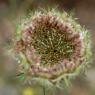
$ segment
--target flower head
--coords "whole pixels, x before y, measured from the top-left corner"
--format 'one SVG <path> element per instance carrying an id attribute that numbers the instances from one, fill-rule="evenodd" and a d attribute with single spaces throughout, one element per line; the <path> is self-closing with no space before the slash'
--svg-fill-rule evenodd
<path id="1" fill-rule="evenodd" d="M 36 13 L 26 22 L 20 31 L 20 39 L 17 41 L 16 42 L 15 48 L 18 53 L 19 56 L 23 55 L 25 57 L 21 59 L 24 60 L 27 60 L 25 61 L 28 65 L 28 66 L 27 70 L 24 69 L 25 67 L 27 65 L 23 65 L 23 70 L 21 68 L 22 72 L 24 70 L 24 73 L 29 72 L 31 77 L 45 78 L 46 79 L 53 82 L 54 81 L 56 82 L 61 80 L 64 76 L 65 74 L 69 76 L 69 74 L 75 74 L 77 69 L 83 66 L 85 65 L 83 64 L 89 63 L 88 60 L 90 59 L 91 55 L 90 38 L 88 33 L 89 32 L 85 30 L 78 24 L 77 24 L 75 20 L 65 12 L 62 13 L 54 11 L 48 11 L 46 12 L 38 12 Z M 23 61 L 22 62 L 19 64 L 23 64 Z"/>

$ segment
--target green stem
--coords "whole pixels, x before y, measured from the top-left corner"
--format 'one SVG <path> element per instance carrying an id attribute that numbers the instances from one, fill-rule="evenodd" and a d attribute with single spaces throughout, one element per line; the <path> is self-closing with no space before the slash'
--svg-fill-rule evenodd
<path id="1" fill-rule="evenodd" d="M 43 86 L 43 95 L 46 95 L 45 90 L 45 86 Z"/>

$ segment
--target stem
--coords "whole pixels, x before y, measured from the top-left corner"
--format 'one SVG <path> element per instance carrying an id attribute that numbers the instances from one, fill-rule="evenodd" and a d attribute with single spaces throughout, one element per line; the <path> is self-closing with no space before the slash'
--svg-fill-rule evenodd
<path id="1" fill-rule="evenodd" d="M 43 86 L 43 95 L 47 95 L 45 93 L 45 86 Z"/>

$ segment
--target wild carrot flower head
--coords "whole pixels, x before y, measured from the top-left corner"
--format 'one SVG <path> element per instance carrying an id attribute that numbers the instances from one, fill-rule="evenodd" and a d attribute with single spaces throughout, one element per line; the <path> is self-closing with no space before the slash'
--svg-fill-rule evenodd
<path id="1" fill-rule="evenodd" d="M 34 78 L 41 78 L 46 79 L 52 82 L 54 82 L 61 81 L 64 77 L 65 75 L 69 76 L 69 74 L 74 74 L 76 75 L 78 68 L 80 71 L 82 67 L 89 63 L 91 56 L 91 46 L 89 32 L 80 26 L 71 15 L 69 15 L 65 12 L 60 13 L 62 12 L 52 11 L 53 10 L 45 12 L 38 11 L 40 12 L 37 12 L 33 15 L 27 20 L 20 25 L 21 27 L 19 30 L 20 37 L 16 40 L 15 45 L 15 49 L 19 57 L 20 63 L 20 67 L 19 71 L 24 73 L 25 76 L 28 72 L 29 77 Z"/>

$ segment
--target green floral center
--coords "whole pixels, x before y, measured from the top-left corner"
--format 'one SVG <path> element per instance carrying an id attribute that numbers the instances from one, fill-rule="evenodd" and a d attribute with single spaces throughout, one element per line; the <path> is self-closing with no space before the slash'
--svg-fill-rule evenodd
<path id="1" fill-rule="evenodd" d="M 59 62 L 60 61 L 66 58 L 69 60 L 70 60 L 73 52 L 74 46 L 73 46 L 71 41 L 68 39 L 68 35 L 63 31 L 65 30 L 61 31 L 61 30 L 49 27 L 39 27 L 36 29 L 35 30 L 32 36 L 32 44 L 37 52 L 41 55 L 41 63 L 45 64 L 49 64 L 52 65 Z"/>

